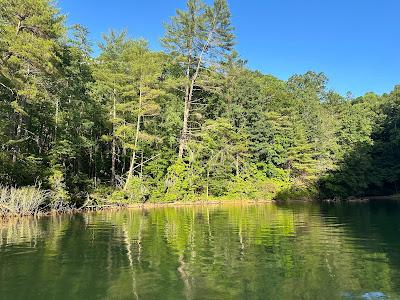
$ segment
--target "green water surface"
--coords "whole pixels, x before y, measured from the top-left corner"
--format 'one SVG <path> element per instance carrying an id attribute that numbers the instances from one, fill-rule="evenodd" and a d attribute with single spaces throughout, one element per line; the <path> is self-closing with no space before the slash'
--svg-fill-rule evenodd
<path id="1" fill-rule="evenodd" d="M 233 205 L 116 211 L 0 221 L 0 299 L 400 299 L 400 206 L 397 202 L 331 205 L 304 204 L 290 205 Z"/>

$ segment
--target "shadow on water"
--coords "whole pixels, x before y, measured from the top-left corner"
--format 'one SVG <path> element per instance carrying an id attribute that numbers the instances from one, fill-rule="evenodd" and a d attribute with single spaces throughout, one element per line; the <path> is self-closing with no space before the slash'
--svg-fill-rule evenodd
<path id="1" fill-rule="evenodd" d="M 392 271 L 381 269 L 382 281 L 386 280 L 392 282 L 393 286 L 400 287 L 400 219 L 400 201 L 392 200 L 378 199 L 363 203 L 339 203 L 335 204 L 329 203 L 325 203 L 321 205 L 321 214 L 326 223 L 330 223 L 333 219 L 335 223 L 341 224 L 356 243 L 357 248 L 365 250 L 366 256 L 360 257 L 360 261 L 369 261 L 377 268 L 381 268 L 380 262 L 385 262 L 392 267 Z M 363 299 L 388 299 L 380 291 L 364 294 Z M 368 273 L 368 265 L 366 264 L 363 270 Z"/>
<path id="2" fill-rule="evenodd" d="M 373 200 L 364 203 L 321 204 L 321 215 L 327 220 L 334 218 L 336 222 L 343 225 L 354 238 L 358 240 L 358 245 L 373 252 L 386 251 L 390 256 L 391 264 L 396 266 L 400 271 L 400 252 L 397 250 L 400 249 L 400 201 L 394 200 Z"/>
<path id="3" fill-rule="evenodd" d="M 385 100 L 378 108 L 377 120 L 373 126 L 373 131 L 371 136 L 371 140 L 365 139 L 357 144 L 351 153 L 347 154 L 337 170 L 332 172 L 320 180 L 319 184 L 321 192 L 321 197 L 326 198 L 357 196 L 392 195 L 400 192 L 400 86 L 397 86 L 391 94 L 386 96 Z"/>

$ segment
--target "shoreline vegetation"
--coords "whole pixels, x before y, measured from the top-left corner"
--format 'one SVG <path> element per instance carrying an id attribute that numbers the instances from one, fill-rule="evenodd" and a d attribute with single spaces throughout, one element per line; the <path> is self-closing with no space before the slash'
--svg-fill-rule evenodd
<path id="1" fill-rule="evenodd" d="M 273 203 L 277 201 L 273 200 L 262 200 L 238 198 L 237 199 L 227 198 L 215 198 L 202 200 L 198 199 L 186 200 L 187 201 L 164 202 L 127 203 L 111 203 L 105 199 L 100 203 L 94 203 L 88 199 L 81 207 L 77 207 L 63 203 L 56 203 L 51 201 L 51 191 L 44 191 L 37 187 L 12 188 L 6 187 L 0 187 L 0 218 L 31 216 L 45 216 L 55 214 L 86 212 L 106 210 L 144 208 L 171 207 L 207 205 L 238 204 L 258 204 Z"/>
<path id="2" fill-rule="evenodd" d="M 88 200 L 81 207 L 77 207 L 64 203 L 57 203 L 51 202 L 51 192 L 41 190 L 36 187 L 25 187 L 20 189 L 16 188 L 0 187 L 0 219 L 32 216 L 39 217 L 53 215 L 102 211 L 106 210 L 137 209 L 148 209 L 169 207 L 206 206 L 235 205 L 258 205 L 280 203 L 289 203 L 287 201 L 272 199 L 263 200 L 259 199 L 234 198 L 216 198 L 199 200 L 201 198 L 184 201 L 164 202 L 121 203 L 111 203 L 104 199 L 103 204 L 95 204 Z M 364 197 L 360 198 L 350 197 L 346 199 L 325 199 L 320 201 L 324 203 L 365 203 L 371 201 L 386 200 L 400 201 L 400 194 L 395 195 Z M 304 203 L 316 201 L 314 199 L 304 199 L 291 199 L 290 203 Z"/>
<path id="3" fill-rule="evenodd" d="M 247 68 L 246 61 L 235 49 L 235 37 L 227 0 L 214 0 L 211 5 L 199 0 L 188 0 L 185 10 L 180 10 L 166 23 L 164 36 L 161 40 L 162 51 L 151 50 L 146 40 L 131 38 L 127 32 L 110 30 L 98 44 L 96 55 L 87 29 L 78 24 L 68 28 L 66 18 L 52 0 L 0 0 L 0 194 L 0 215 L 23 215 L 137 205 L 144 203 L 188 203 L 205 199 L 209 201 L 232 201 L 239 199 L 273 201 L 297 201 L 325 199 L 360 201 L 368 196 L 399 194 L 400 179 L 400 85 L 384 95 L 369 93 L 356 98 L 350 93 L 343 95 L 329 89 L 326 74 L 313 71 L 294 75 L 285 80 Z"/>

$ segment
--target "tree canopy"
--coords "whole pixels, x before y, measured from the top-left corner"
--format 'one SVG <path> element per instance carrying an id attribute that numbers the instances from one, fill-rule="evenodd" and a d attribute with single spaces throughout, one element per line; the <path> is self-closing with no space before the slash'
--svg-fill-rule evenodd
<path id="1" fill-rule="evenodd" d="M 145 40 L 130 38 L 127 32 L 110 31 L 99 44 L 100 54 L 95 57 L 92 53 L 87 29 L 79 25 L 68 28 L 65 23 L 66 18 L 51 0 L 0 0 L 0 184 L 16 186 L 38 185 L 53 190 L 58 200 L 80 203 L 88 197 L 98 201 L 102 199 L 118 202 L 171 201 L 217 197 L 263 199 L 297 197 L 341 197 L 398 193 L 400 178 L 400 87 L 384 95 L 369 93 L 361 97 L 343 96 L 327 88 L 328 79 L 324 74 L 311 71 L 304 74 L 295 74 L 286 81 L 246 68 L 246 61 L 234 50 L 235 40 L 229 8 L 226 0 L 216 0 L 210 6 L 200 0 L 188 0 L 186 10 L 179 10 L 166 26 L 162 43 L 164 51 L 152 51 Z"/>

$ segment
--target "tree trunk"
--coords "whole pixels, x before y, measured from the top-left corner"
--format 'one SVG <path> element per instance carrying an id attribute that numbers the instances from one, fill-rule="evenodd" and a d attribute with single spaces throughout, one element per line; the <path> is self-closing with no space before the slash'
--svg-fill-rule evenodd
<path id="1" fill-rule="evenodd" d="M 188 125 L 190 109 L 190 100 L 189 92 L 185 98 L 184 115 L 183 123 L 183 127 L 181 135 L 179 149 L 179 153 L 178 157 L 181 159 L 183 156 L 184 150 L 186 146 L 187 139 L 188 133 Z"/>
<path id="2" fill-rule="evenodd" d="M 189 129 L 188 126 L 190 112 L 190 108 L 192 101 L 193 93 L 195 84 L 200 71 L 201 65 L 203 61 L 203 58 L 209 46 L 211 39 L 213 35 L 214 28 L 209 34 L 200 54 L 193 76 L 190 76 L 190 69 L 192 61 L 191 52 L 190 52 L 188 60 L 188 67 L 186 73 L 186 80 L 191 83 L 186 86 L 185 97 L 184 116 L 182 133 L 181 134 L 179 149 L 178 157 L 180 160 L 183 156 L 186 145 L 188 138 Z"/>
<path id="3" fill-rule="evenodd" d="M 20 139 L 21 135 L 22 125 L 23 121 L 23 117 L 21 113 L 19 113 L 18 120 L 18 122 L 16 130 L 16 140 Z M 17 144 L 14 149 L 14 151 L 12 159 L 13 163 L 16 163 L 17 158 L 17 154 L 20 152 L 20 148 Z M 20 19 L 18 21 L 15 34 L 17 37 L 21 29 L 22 24 L 22 20 Z M 11 51 L 6 59 L 7 60 L 11 57 L 12 53 Z M 28 75 L 29 73 L 29 66 L 28 68 Z"/>
<path id="4" fill-rule="evenodd" d="M 141 156 L 140 171 L 140 178 L 142 181 L 143 177 L 143 172 L 144 160 L 144 156 L 143 151 L 142 149 Z"/>
<path id="5" fill-rule="evenodd" d="M 58 124 L 59 108 L 59 102 L 60 101 L 56 100 L 56 105 L 55 109 L 56 107 L 55 116 L 55 123 L 54 134 L 54 138 L 55 142 L 57 142 L 57 138 Z"/>
<path id="6" fill-rule="evenodd" d="M 23 123 L 23 118 L 22 114 L 19 114 L 18 117 L 18 122 L 16 130 L 16 140 L 18 140 L 21 138 L 21 134 Z M 18 154 L 20 153 L 19 141 L 18 141 L 14 148 L 13 159 L 12 158 L 13 163 L 16 163 Z"/>
<path id="7" fill-rule="evenodd" d="M 239 154 L 236 154 L 236 159 L 235 163 L 236 171 L 236 175 L 238 178 L 239 174 Z"/>
<path id="8" fill-rule="evenodd" d="M 188 58 L 188 64 L 186 72 L 186 79 L 187 81 L 185 89 L 185 96 L 184 101 L 185 99 L 184 108 L 183 128 L 182 130 L 180 140 L 178 158 L 182 159 L 184 151 L 186 144 L 187 135 L 188 131 L 188 124 L 190 109 L 190 96 L 189 98 L 190 90 L 190 70 L 192 62 L 191 53 L 191 51 Z"/>
<path id="9" fill-rule="evenodd" d="M 206 191 L 206 197 L 208 201 L 209 195 L 209 171 L 207 168 L 207 176 Z"/>
<path id="10" fill-rule="evenodd" d="M 125 183 L 124 189 L 125 191 L 128 187 L 129 182 L 132 176 L 134 166 L 136 157 L 136 151 L 138 143 L 138 139 L 140 131 L 140 126 L 142 111 L 141 113 L 142 107 L 142 88 L 140 85 L 139 90 L 139 106 L 137 119 L 137 123 L 135 137 L 134 147 L 131 160 L 130 166 L 127 179 Z"/>
<path id="11" fill-rule="evenodd" d="M 116 98 L 115 91 L 114 89 L 113 96 L 113 109 L 112 113 L 113 115 L 112 134 L 112 155 L 111 178 L 111 183 L 114 187 L 115 186 L 116 172 L 115 174 L 116 167 L 116 163 L 115 165 L 116 159 L 116 147 L 115 128 L 115 122 L 114 124 L 116 117 Z"/>

